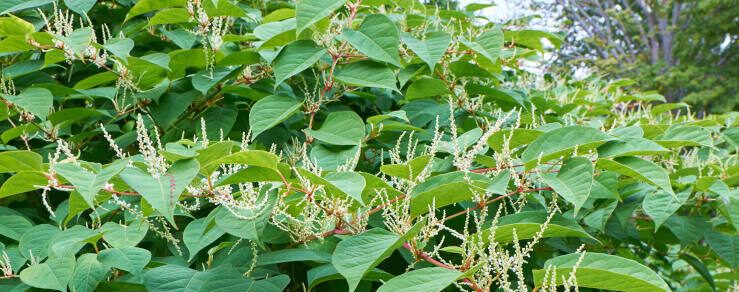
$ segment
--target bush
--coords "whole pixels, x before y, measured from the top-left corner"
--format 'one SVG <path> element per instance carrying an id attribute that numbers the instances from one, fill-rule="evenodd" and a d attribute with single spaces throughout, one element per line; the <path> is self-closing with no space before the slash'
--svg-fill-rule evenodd
<path id="1" fill-rule="evenodd" d="M 471 4 L 464 11 L 442 10 L 415 2 L 302 0 L 298 2 L 205 0 L 75 1 L 0 2 L 0 52 L 3 65 L 0 162 L 0 246 L 3 290 L 116 291 L 442 291 L 557 291 L 563 289 L 634 291 L 708 290 L 735 287 L 739 235 L 739 169 L 736 165 L 739 136 L 736 113 L 697 120 L 683 104 L 666 104 L 660 94 L 633 92 L 630 80 L 541 80 L 517 66 L 562 43 L 556 34 L 484 22 L 473 14 L 485 5 Z"/>

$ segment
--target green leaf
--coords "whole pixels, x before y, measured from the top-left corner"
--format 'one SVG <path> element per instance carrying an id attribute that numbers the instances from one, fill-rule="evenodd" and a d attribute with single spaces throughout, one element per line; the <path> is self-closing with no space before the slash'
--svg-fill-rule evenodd
<path id="1" fill-rule="evenodd" d="M 91 237 L 95 237 L 98 233 L 88 228 L 81 225 L 75 225 L 56 234 L 49 239 L 49 257 L 56 256 L 62 256 L 68 253 L 75 254 L 85 245 L 84 241 Z"/>
<path id="2" fill-rule="evenodd" d="M 182 192 L 197 174 L 200 167 L 196 159 L 188 159 L 175 162 L 166 173 L 157 178 L 142 170 L 132 167 L 128 167 L 120 174 L 120 178 L 142 196 L 155 210 L 159 212 L 174 226 L 176 226 L 174 219 L 174 211 L 178 200 Z"/>
<path id="3" fill-rule="evenodd" d="M 401 237 L 383 229 L 375 228 L 354 236 L 348 238 L 340 242 L 336 247 L 332 256 L 332 263 L 338 272 L 345 277 L 349 285 L 349 292 L 354 291 L 362 278 L 368 271 L 390 256 L 393 251 L 403 245 L 406 240 L 420 231 L 422 224 L 417 224 Z"/>
<path id="4" fill-rule="evenodd" d="M 354 112 L 350 111 L 342 111 L 338 112 L 333 112 L 329 114 L 319 130 L 306 130 L 313 137 L 325 143 L 336 145 L 360 145 L 365 136 L 365 128 L 363 120 Z"/>
<path id="5" fill-rule="evenodd" d="M 275 84 L 275 88 L 281 83 L 287 79 L 303 71 L 311 66 L 327 52 L 327 49 L 319 46 L 311 40 L 297 40 L 285 46 L 274 61 L 274 71 L 276 80 Z"/>
<path id="6" fill-rule="evenodd" d="M 540 232 L 549 215 L 548 213 L 539 211 L 525 211 L 500 217 L 495 228 L 494 240 L 499 243 L 507 244 L 514 242 L 514 229 L 518 241 L 534 238 Z M 553 214 L 542 235 L 543 238 L 556 237 L 581 237 L 597 241 L 576 222 L 563 216 L 558 214 Z M 484 229 L 470 236 L 471 240 L 475 240 L 489 243 L 490 235 L 493 233 L 488 224 L 484 225 Z"/>
<path id="7" fill-rule="evenodd" d="M 256 102 L 249 113 L 249 123 L 254 137 L 284 121 L 297 111 L 301 107 L 302 103 L 293 98 L 275 95 L 270 95 Z"/>
<path id="8" fill-rule="evenodd" d="M 296 40 L 296 22 L 295 18 L 290 18 L 282 21 L 266 23 L 260 25 L 255 28 L 253 34 L 258 38 L 264 41 L 258 48 L 260 52 L 265 52 L 265 49 L 270 49 L 282 46 Z M 271 59 L 264 58 L 270 63 Z"/>
<path id="9" fill-rule="evenodd" d="M 727 194 L 728 202 L 725 203 L 728 213 L 729 220 L 732 224 L 736 230 L 739 230 L 739 191 L 734 191 Z"/>
<path id="10" fill-rule="evenodd" d="M 672 126 L 663 134 L 655 138 L 655 142 L 665 147 L 676 148 L 674 147 L 693 146 L 713 146 L 713 140 L 709 131 L 704 128 L 696 126 Z"/>
<path id="11" fill-rule="evenodd" d="M 508 141 L 508 148 L 511 150 L 523 145 L 529 144 L 545 132 L 537 130 L 531 129 L 512 129 L 510 130 L 506 130 L 498 131 L 491 135 L 488 139 L 487 144 L 493 149 L 498 152 L 501 152 L 506 141 Z"/>
<path id="12" fill-rule="evenodd" d="M 680 216 L 676 214 L 672 214 L 664 224 L 679 240 L 682 245 L 687 246 L 693 244 L 702 238 L 705 231 L 711 229 L 711 225 L 704 217 L 698 216 Z"/>
<path id="13" fill-rule="evenodd" d="M 299 1 L 296 6 L 295 16 L 298 34 L 306 28 L 316 22 L 328 16 L 333 13 L 333 11 L 343 6 L 347 0 L 308 0 L 304 1 Z"/>
<path id="14" fill-rule="evenodd" d="M 87 15 L 87 12 L 94 6 L 97 1 L 95 0 L 64 0 L 64 4 L 71 10 L 81 15 Z"/>
<path id="15" fill-rule="evenodd" d="M 398 111 L 394 111 L 383 114 L 372 116 L 366 119 L 366 122 L 372 125 L 376 125 L 381 122 L 385 120 L 393 117 L 404 121 L 408 123 L 410 123 L 407 116 L 405 111 L 401 110 L 396 110 Z"/>
<path id="16" fill-rule="evenodd" d="M 20 278 L 22 281 L 30 286 L 43 289 L 50 289 L 60 291 L 67 291 L 67 285 L 72 277 L 75 267 L 75 260 L 73 256 L 65 256 L 52 259 L 50 259 L 43 263 L 29 266 L 21 271 Z"/>
<path id="17" fill-rule="evenodd" d="M 260 150 L 246 150 L 229 155 L 219 159 L 214 162 L 210 162 L 217 165 L 224 164 L 238 164 L 258 166 L 268 168 L 276 171 L 279 159 L 276 155 L 266 151 Z"/>
<path id="18" fill-rule="evenodd" d="M 213 225 L 211 227 L 212 222 L 211 218 L 199 218 L 190 222 L 185 229 L 183 235 L 183 241 L 189 252 L 189 262 L 196 256 L 198 252 L 212 243 L 225 233 L 224 231 L 217 226 Z"/>
<path id="19" fill-rule="evenodd" d="M 185 267 L 176 265 L 165 265 L 146 271 L 143 275 L 143 282 L 149 292 L 199 292 L 204 284 L 211 275 L 206 271 L 202 272 Z"/>
<path id="20" fill-rule="evenodd" d="M 104 280 L 109 269 L 101 264 L 97 259 L 97 255 L 88 253 L 89 254 L 84 254 L 78 257 L 72 276 L 69 282 L 70 291 L 83 292 L 93 292 L 98 284 L 100 282 Z"/>
<path id="21" fill-rule="evenodd" d="M 125 225 L 114 222 L 107 222 L 101 226 L 99 230 L 103 235 L 105 242 L 116 248 L 133 247 L 143 240 L 148 231 L 149 226 L 140 220 L 134 220 L 129 225 Z"/>
<path id="22" fill-rule="evenodd" d="M 259 255 L 257 259 L 257 266 L 262 266 L 288 262 L 305 262 L 309 261 L 327 263 L 331 261 L 331 254 L 324 251 L 300 248 L 294 248 L 292 249 L 286 249 L 269 252 Z"/>
<path id="23" fill-rule="evenodd" d="M 107 182 L 127 166 L 128 160 L 117 160 L 108 166 L 97 172 L 91 171 L 81 166 L 70 163 L 63 163 L 55 164 L 53 168 L 56 172 L 62 176 L 75 186 L 75 190 L 79 193 L 88 205 L 93 209 L 95 205 L 94 199 L 100 189 L 103 188 Z"/>
<path id="24" fill-rule="evenodd" d="M 34 26 L 30 23 L 24 20 L 13 15 L 9 15 L 8 17 L 0 17 L 0 36 L 24 36 L 27 34 L 33 33 L 35 31 Z"/>
<path id="25" fill-rule="evenodd" d="M 451 36 L 445 32 L 439 31 L 437 32 L 433 32 L 427 33 L 424 40 L 417 40 L 412 34 L 406 33 L 400 34 L 403 41 L 417 56 L 427 64 L 432 73 L 436 64 L 441 60 L 452 40 Z"/>
<path id="26" fill-rule="evenodd" d="M 416 217 L 422 214 L 429 212 L 429 208 L 433 206 L 438 209 L 444 206 L 471 199 L 474 195 L 472 189 L 477 188 L 464 181 L 457 181 L 439 186 L 430 190 L 413 195 L 411 200 L 410 213 L 410 217 Z M 484 192 L 484 190 L 478 188 L 477 192 Z"/>
<path id="27" fill-rule="evenodd" d="M 669 149 L 664 148 L 659 144 L 643 138 L 634 138 L 628 137 L 615 140 L 609 141 L 598 147 L 598 157 L 603 158 L 623 156 L 651 155 L 668 153 Z"/>
<path id="28" fill-rule="evenodd" d="M 567 277 L 576 265 L 575 276 L 579 288 L 591 288 L 607 290 L 632 292 L 645 291 L 662 291 L 667 292 L 672 291 L 659 275 L 647 267 L 635 261 L 616 256 L 597 253 L 586 252 L 584 256 L 578 253 L 569 254 L 553 258 L 545 262 L 545 268 L 555 267 L 557 278 L 553 280 L 560 286 L 563 282 L 563 278 Z M 545 269 L 533 270 L 534 279 L 537 286 L 542 285 L 546 273 Z M 567 275 L 562 277 L 559 275 Z"/>
<path id="29" fill-rule="evenodd" d="M 160 24 L 168 24 L 183 23 L 190 22 L 190 15 L 185 8 L 170 8 L 157 12 L 149 21 L 147 25 L 152 26 Z"/>
<path id="30" fill-rule="evenodd" d="M 705 237 L 710 247 L 721 259 L 727 263 L 730 268 L 735 269 L 739 266 L 739 236 L 731 236 L 709 228 L 705 233 Z"/>
<path id="31" fill-rule="evenodd" d="M 22 171 L 13 175 L 4 182 L 0 188 L 0 198 L 2 198 L 18 194 L 38 189 L 40 188 L 36 186 L 42 186 L 47 185 L 48 181 L 46 177 L 42 172 L 34 171 Z"/>
<path id="32" fill-rule="evenodd" d="M 35 152 L 23 150 L 16 151 L 8 151 L 0 152 L 0 173 L 26 171 L 42 171 L 42 162 L 43 160 L 41 156 Z"/>
<path id="33" fill-rule="evenodd" d="M 337 71 L 334 77 L 337 80 L 351 86 L 361 86 L 368 87 L 385 88 L 398 91 L 396 77 L 393 71 L 385 65 L 383 64 L 371 61 L 362 61 L 348 64 L 338 70 Z"/>
<path id="34" fill-rule="evenodd" d="M 36 7 L 52 3 L 54 1 L 52 0 L 29 0 L 27 1 L 18 1 L 18 4 L 12 6 L 1 12 L 0 11 L 0 15 L 6 14 L 7 13 L 11 13 L 22 10 Z"/>
<path id="35" fill-rule="evenodd" d="M 113 248 L 102 250 L 97 256 L 97 260 L 104 264 L 136 275 L 140 274 L 144 267 L 148 264 L 151 259 L 151 253 L 147 250 L 135 247 L 126 247 L 122 248 Z"/>
<path id="36" fill-rule="evenodd" d="M 371 14 L 364 19 L 356 31 L 345 27 L 342 33 L 345 39 L 355 48 L 370 58 L 375 60 L 389 63 L 397 67 L 402 67 L 399 56 L 399 48 L 400 39 L 398 30 L 394 23 L 386 16 L 382 14 Z"/>
<path id="37" fill-rule="evenodd" d="M 692 266 L 709 284 L 716 291 L 716 286 L 713 278 L 710 272 L 702 262 L 697 258 L 689 254 L 685 253 L 680 253 L 679 258 L 683 260 Z"/>
<path id="38" fill-rule="evenodd" d="M 364 203 L 362 199 L 362 193 L 365 187 L 366 183 L 363 177 L 359 174 L 355 172 L 330 172 L 325 175 L 324 179 L 329 182 L 345 194 L 351 197 L 362 205 L 364 206 Z"/>
<path id="39" fill-rule="evenodd" d="M 308 285 L 310 289 L 321 283 L 332 280 L 339 280 L 343 279 L 342 275 L 336 271 L 336 268 L 331 264 L 326 264 L 311 269 L 307 271 L 307 277 Z M 395 276 L 376 268 L 372 268 L 363 276 L 362 280 L 367 281 L 387 281 Z"/>
<path id="40" fill-rule="evenodd" d="M 7 237 L 14 240 L 19 241 L 24 233 L 33 227 L 34 224 L 28 219 L 24 217 L 16 215 L 2 215 L 0 218 L 0 235 Z"/>
<path id="41" fill-rule="evenodd" d="M 502 50 L 504 42 L 504 37 L 502 31 L 499 27 L 492 29 L 486 30 L 476 37 L 474 41 L 462 40 L 465 45 L 486 58 L 492 63 L 496 63 L 499 56 Z"/>
<path id="42" fill-rule="evenodd" d="M 405 99 L 407 101 L 438 96 L 444 96 L 452 93 L 448 88 L 446 84 L 443 80 L 432 78 L 422 78 L 413 82 L 408 88 L 406 92 Z"/>
<path id="43" fill-rule="evenodd" d="M 44 120 L 45 120 L 53 104 L 53 97 L 50 91 L 44 88 L 28 88 L 18 95 L 0 94 L 4 98 L 26 111 L 27 111 Z"/>
<path id="44" fill-rule="evenodd" d="M 18 249 L 21 255 L 27 259 L 36 258 L 41 260 L 47 257 L 49 253 L 49 243 L 55 235 L 61 232 L 60 228 L 47 224 L 39 224 L 27 231 L 20 237 Z"/>
<path id="45" fill-rule="evenodd" d="M 183 7 L 187 4 L 187 0 L 140 0 L 129 10 L 126 16 L 125 21 L 127 21 L 133 17 L 142 14 L 156 10 L 174 6 L 179 6 Z"/>
<path id="46" fill-rule="evenodd" d="M 675 195 L 663 192 L 660 192 L 649 194 L 645 197 L 642 203 L 642 207 L 645 212 L 652 220 L 655 225 L 655 231 L 674 213 L 686 202 L 690 195 L 692 189 L 686 189 L 688 190 L 678 193 L 676 197 Z"/>
<path id="47" fill-rule="evenodd" d="M 260 196 L 267 196 L 265 206 L 261 209 L 236 209 L 230 210 L 223 207 L 219 207 L 214 210 L 216 226 L 228 233 L 235 236 L 253 241 L 262 246 L 262 235 L 268 223 L 269 218 L 277 200 L 277 194 L 276 189 L 269 191 L 266 187 L 262 188 Z M 260 201 L 265 198 L 260 198 Z"/>
<path id="48" fill-rule="evenodd" d="M 420 175 L 432 160 L 434 156 L 428 155 L 424 155 L 413 159 L 407 163 L 402 165 L 398 164 L 389 164 L 383 165 L 379 168 L 382 172 L 388 175 L 400 178 L 413 180 Z"/>
<path id="49" fill-rule="evenodd" d="M 553 159 L 568 155 L 577 148 L 578 153 L 584 153 L 604 143 L 613 138 L 598 130 L 598 129 L 577 125 L 573 125 L 555 129 L 541 135 L 528 146 L 521 155 L 521 159 L 526 165 L 526 169 L 531 169 L 538 164 L 539 159 L 541 163 L 543 163 Z"/>
<path id="50" fill-rule="evenodd" d="M 536 30 L 519 30 L 517 31 L 508 31 L 504 32 L 505 40 L 509 42 L 519 46 L 523 46 L 540 51 L 544 51 L 544 46 L 541 40 L 543 38 L 548 40 L 555 48 L 559 48 L 562 45 L 563 41 L 560 37 L 554 34 L 542 31 Z"/>
<path id="51" fill-rule="evenodd" d="M 544 180 L 555 192 L 574 205 L 574 215 L 577 216 L 578 211 L 589 197 L 593 181 L 594 170 L 592 162 L 588 158 L 582 157 L 574 157 L 563 160 L 563 165 L 555 176 L 548 173 L 542 173 L 541 176 Z"/>
<path id="52" fill-rule="evenodd" d="M 597 164 L 598 168 L 609 171 L 612 171 L 620 174 L 638 179 L 656 186 L 674 196 L 669 177 L 667 173 L 664 169 L 649 161 L 636 157 L 629 156 L 625 157 L 618 157 L 612 160 L 602 159 L 597 159 Z"/>
<path id="53" fill-rule="evenodd" d="M 453 283 L 463 275 L 461 272 L 440 267 L 430 267 L 411 271 L 398 276 L 384 283 L 377 291 L 380 292 L 392 292 L 396 291 L 413 292 L 437 292 L 442 290 Z"/>

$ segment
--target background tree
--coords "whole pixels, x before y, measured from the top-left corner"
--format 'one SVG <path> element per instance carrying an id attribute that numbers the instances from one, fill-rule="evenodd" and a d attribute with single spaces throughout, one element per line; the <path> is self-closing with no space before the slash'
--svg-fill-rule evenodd
<path id="1" fill-rule="evenodd" d="M 735 0 L 670 1 L 628 0 L 557 0 L 553 3 L 546 5 L 552 11 L 559 11 L 564 29 L 568 31 L 565 48 L 559 52 L 562 70 L 572 71 L 573 65 L 590 67 L 595 73 L 614 77 L 633 78 L 645 89 L 660 91 L 669 102 L 684 101 L 709 112 L 722 112 L 737 108 L 739 99 L 737 89 L 738 47 L 736 42 L 739 29 L 736 17 L 739 13 L 739 2 Z"/>

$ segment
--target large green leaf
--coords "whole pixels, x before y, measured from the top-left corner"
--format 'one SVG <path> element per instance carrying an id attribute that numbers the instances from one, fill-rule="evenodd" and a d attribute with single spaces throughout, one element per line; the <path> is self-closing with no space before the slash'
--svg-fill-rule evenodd
<path id="1" fill-rule="evenodd" d="M 486 30 L 475 38 L 474 41 L 463 40 L 464 44 L 476 52 L 480 54 L 486 58 L 491 62 L 495 63 L 500 55 L 503 47 L 504 41 L 504 37 L 501 29 L 497 27 L 493 29 Z"/>
<path id="2" fill-rule="evenodd" d="M 99 282 L 105 280 L 109 268 L 100 263 L 97 258 L 97 255 L 93 253 L 87 253 L 89 254 L 84 254 L 78 257 L 72 276 L 69 282 L 70 291 L 83 292 L 91 292 L 96 291 L 95 289 Z"/>
<path id="3" fill-rule="evenodd" d="M 408 101 L 424 98 L 428 98 L 436 96 L 443 96 L 448 95 L 452 93 L 448 88 L 445 82 L 439 79 L 429 78 L 422 78 L 413 82 L 408 88 L 406 92 L 405 100 Z"/>
<path id="4" fill-rule="evenodd" d="M 338 272 L 345 277 L 349 285 L 349 292 L 354 291 L 362 278 L 369 270 L 377 265 L 389 256 L 393 251 L 401 246 L 409 238 L 415 236 L 420 230 L 422 224 L 417 224 L 401 237 L 383 229 L 375 228 L 367 231 L 361 234 L 355 235 L 344 240 L 337 245 L 332 257 L 332 263 Z"/>
<path id="5" fill-rule="evenodd" d="M 575 253 L 552 258 L 544 263 L 545 268 L 554 267 L 557 277 L 554 281 L 559 285 L 567 278 L 576 265 L 575 276 L 579 288 L 591 288 L 618 291 L 634 292 L 649 291 L 661 291 L 668 292 L 672 290 L 659 275 L 647 267 L 635 261 L 612 255 L 586 252 L 582 259 L 580 254 Z M 537 286 L 542 286 L 546 271 L 542 269 L 534 271 L 534 279 Z"/>
<path id="6" fill-rule="evenodd" d="M 541 135 L 545 133 L 539 130 L 529 129 L 512 129 L 510 130 L 504 130 L 496 132 L 489 137 L 487 143 L 490 147 L 496 151 L 501 152 L 505 144 L 507 143 L 509 149 L 514 149 L 522 145 L 525 145 L 530 143 L 536 139 Z"/>
<path id="7" fill-rule="evenodd" d="M 0 198 L 6 197 L 26 192 L 38 189 L 42 186 L 47 185 L 48 181 L 46 176 L 41 171 L 21 171 L 16 173 L 3 182 L 2 186 L 0 186 Z"/>
<path id="8" fill-rule="evenodd" d="M 321 283 L 332 280 L 338 280 L 343 279 L 342 275 L 338 272 L 337 272 L 335 267 L 331 264 L 326 264 L 311 269 L 307 271 L 307 279 L 309 288 L 311 289 L 315 286 Z M 367 281 L 387 281 L 395 276 L 376 268 L 371 268 L 368 272 L 364 274 L 362 280 Z"/>
<path id="9" fill-rule="evenodd" d="M 75 225 L 56 234 L 49 239 L 49 257 L 58 256 L 62 256 L 69 253 L 75 254 L 85 245 L 85 241 L 91 238 L 98 236 L 98 233 L 82 225 Z"/>
<path id="10" fill-rule="evenodd" d="M 47 257 L 49 253 L 49 243 L 53 237 L 62 231 L 58 227 L 47 224 L 39 224 L 24 233 L 23 234 L 20 239 L 18 248 L 21 255 L 27 259 L 35 258 L 39 259 L 43 259 Z"/>
<path id="11" fill-rule="evenodd" d="M 336 145 L 360 145 L 365 137 L 365 128 L 364 123 L 360 117 L 355 113 L 351 111 L 331 112 L 318 130 L 306 130 L 313 137 L 325 143 Z"/>
<path id="12" fill-rule="evenodd" d="M 433 72 L 436 64 L 441 60 L 452 40 L 451 36 L 445 32 L 440 31 L 436 32 L 431 32 L 426 34 L 423 40 L 416 39 L 412 34 L 406 33 L 400 34 L 403 41 L 416 55 L 428 65 L 429 69 Z"/>
<path id="13" fill-rule="evenodd" d="M 50 91 L 44 88 L 28 88 L 18 95 L 0 94 L 4 98 L 26 111 L 27 111 L 44 120 L 45 120 L 53 104 L 53 97 Z"/>
<path id="14" fill-rule="evenodd" d="M 593 181 L 594 170 L 592 162 L 588 158 L 582 157 L 573 157 L 564 160 L 564 164 L 556 175 L 542 172 L 541 176 L 544 180 L 555 192 L 574 205 L 574 212 L 575 216 L 588 198 L 592 187 Z"/>
<path id="15" fill-rule="evenodd" d="M 422 192 L 413 195 L 411 199 L 410 214 L 412 218 L 428 212 L 432 205 L 437 209 L 449 205 L 459 202 L 468 200 L 474 197 L 473 189 L 479 193 L 484 193 L 484 190 L 471 185 L 465 181 L 458 181 L 438 186 L 432 189 Z"/>
<path id="16" fill-rule="evenodd" d="M 713 146 L 713 140 L 709 131 L 704 128 L 696 126 L 672 126 L 663 134 L 655 138 L 655 142 L 663 146 L 672 148 L 686 146 Z"/>
<path id="17" fill-rule="evenodd" d="M 75 258 L 72 256 L 65 256 L 52 259 L 50 259 L 43 263 L 29 266 L 21 271 L 20 278 L 23 282 L 33 287 L 45 289 L 50 289 L 60 291 L 67 291 L 67 285 L 72 277 L 75 269 Z"/>
<path id="18" fill-rule="evenodd" d="M 202 287 L 210 276 L 207 271 L 198 271 L 186 267 L 175 265 L 165 265 L 146 271 L 143 275 L 143 281 L 148 291 L 153 292 L 200 292 Z"/>
<path id="19" fill-rule="evenodd" d="M 134 220 L 128 226 L 113 222 L 107 222 L 98 229 L 103 235 L 105 242 L 116 248 L 131 247 L 136 246 L 145 236 L 148 231 L 149 226 L 140 220 Z"/>
<path id="20" fill-rule="evenodd" d="M 126 21 L 135 16 L 146 13 L 152 11 L 174 6 L 185 6 L 187 2 L 186 0 L 141 0 L 136 3 L 128 12 L 126 16 Z"/>
<path id="21" fill-rule="evenodd" d="M 27 34 L 33 33 L 35 30 L 33 24 L 26 21 L 11 14 L 7 17 L 0 17 L 0 36 L 6 37 L 7 36 L 15 36 L 17 35 L 24 36 Z"/>
<path id="22" fill-rule="evenodd" d="M 501 217 L 500 217 L 495 228 L 494 240 L 499 243 L 510 243 L 514 241 L 514 229 L 517 240 L 524 240 L 534 238 L 541 230 L 549 215 L 548 213 L 539 211 L 525 211 Z M 550 220 L 541 236 L 545 238 L 552 237 L 579 237 L 596 240 L 588 233 L 576 222 L 561 215 L 555 214 Z M 472 240 L 480 240 L 484 242 L 489 242 L 492 231 L 488 226 L 486 228 L 470 236 Z"/>
<path id="23" fill-rule="evenodd" d="M 132 167 L 127 168 L 120 174 L 120 178 L 128 185 L 136 191 L 157 211 L 169 221 L 172 225 L 176 226 L 174 219 L 174 212 L 178 199 L 185 188 L 197 174 L 200 168 L 197 160 L 193 159 L 178 160 L 171 166 L 167 172 L 159 177 L 154 177 L 150 174 L 140 169 Z"/>
<path id="24" fill-rule="evenodd" d="M 733 236 L 722 233 L 721 232 L 709 229 L 705 233 L 706 240 L 711 248 L 721 259 L 727 263 L 730 268 L 735 269 L 739 266 L 739 236 Z"/>
<path id="25" fill-rule="evenodd" d="M 674 192 L 672 189 L 670 179 L 666 171 L 657 165 L 649 161 L 636 157 L 629 156 L 625 157 L 617 157 L 612 160 L 604 159 L 598 159 L 597 164 L 598 168 L 638 179 L 659 187 L 663 190 L 674 196 Z"/>
<path id="26" fill-rule="evenodd" d="M 389 63 L 397 67 L 402 67 L 399 56 L 399 48 L 400 39 L 398 30 L 394 23 L 386 16 L 381 14 L 373 14 L 366 17 L 362 22 L 357 30 L 346 28 L 343 31 L 344 38 L 355 48 L 370 58 L 375 60 Z"/>
<path id="27" fill-rule="evenodd" d="M 7 237 L 14 240 L 19 241 L 24 233 L 33 227 L 34 225 L 30 220 L 24 217 L 17 215 L 2 215 L 0 218 L 0 235 Z"/>
<path id="28" fill-rule="evenodd" d="M 249 113 L 249 125 L 251 126 L 252 134 L 255 137 L 287 119 L 299 109 L 302 103 L 293 98 L 275 95 L 270 95 L 256 102 Z"/>
<path id="29" fill-rule="evenodd" d="M 373 87 L 380 88 L 385 88 L 397 91 L 397 81 L 394 72 L 384 64 L 371 61 L 364 61 L 351 63 L 336 71 L 334 78 L 339 81 L 348 85 L 355 86 Z"/>
<path id="30" fill-rule="evenodd" d="M 189 252 L 189 260 L 191 261 L 197 254 L 201 250 L 216 240 L 226 232 L 222 230 L 212 222 L 211 218 L 199 218 L 190 222 L 185 229 L 183 235 L 183 241 Z"/>
<path id="31" fill-rule="evenodd" d="M 135 247 L 126 247 L 122 248 L 113 248 L 102 250 L 97 256 L 98 261 L 106 265 L 134 274 L 139 275 L 143 269 L 149 262 L 151 259 L 151 253 L 147 250 Z"/>
<path id="32" fill-rule="evenodd" d="M 359 173 L 353 172 L 330 172 L 325 175 L 324 179 L 340 190 L 345 194 L 351 197 L 362 205 L 364 205 L 362 198 L 362 193 L 365 187 L 366 183 L 364 178 Z"/>
<path id="33" fill-rule="evenodd" d="M 285 80 L 301 72 L 311 66 L 327 52 L 327 49 L 319 46 L 311 40 L 297 40 L 285 46 L 277 57 L 274 62 L 274 69 L 276 81 L 274 86 L 276 87 Z"/>
<path id="34" fill-rule="evenodd" d="M 377 291 L 380 292 L 392 292 L 396 291 L 413 292 L 437 292 L 442 290 L 453 283 L 463 275 L 463 273 L 458 271 L 440 267 L 430 267 L 411 271 L 391 279 L 383 284 Z"/>
<path id="35" fill-rule="evenodd" d="M 613 138 L 602 132 L 597 129 L 578 125 L 574 125 L 555 129 L 541 135 L 528 146 L 521 155 L 521 159 L 526 165 L 526 169 L 532 169 L 540 159 L 541 164 L 552 159 L 572 153 L 577 147 L 578 153 L 584 153 L 604 143 Z"/>
<path id="36" fill-rule="evenodd" d="M 652 194 L 648 194 L 644 199 L 642 203 L 642 207 L 646 214 L 650 216 L 655 226 L 655 231 L 674 213 L 685 203 L 690 195 L 692 189 L 688 189 L 675 195 L 663 192 L 657 192 Z"/>
<path id="37" fill-rule="evenodd" d="M 99 171 L 91 171 L 81 166 L 70 163 L 62 163 L 54 165 L 54 170 L 74 185 L 76 190 L 90 207 L 94 207 L 95 203 L 94 200 L 100 189 L 103 188 L 107 182 L 127 166 L 128 160 L 116 160 L 115 162 Z"/>
<path id="38" fill-rule="evenodd" d="M 19 150 L 17 151 L 8 151 L 0 152 L 0 173 L 26 171 L 42 171 L 42 157 L 38 154 L 34 152 L 23 150 Z"/>
<path id="39" fill-rule="evenodd" d="M 309 26 L 325 17 L 329 16 L 335 10 L 344 5 L 347 0 L 306 0 L 304 1 L 300 1 L 296 4 L 295 15 L 297 29 L 297 33 L 299 33 Z"/>
<path id="40" fill-rule="evenodd" d="M 599 157 L 603 158 L 623 156 L 650 155 L 659 154 L 670 152 L 669 150 L 654 142 L 643 138 L 628 137 L 617 140 L 609 141 L 597 148 Z"/>
<path id="41" fill-rule="evenodd" d="M 262 234 L 266 227 L 273 208 L 277 200 L 276 188 L 268 192 L 266 187 L 261 190 L 261 196 L 267 196 L 265 205 L 260 209 L 234 209 L 230 210 L 222 206 L 214 210 L 216 226 L 222 230 L 232 235 L 242 238 L 250 240 L 262 245 Z"/>
<path id="42" fill-rule="evenodd" d="M 331 254 L 323 251 L 317 250 L 298 248 L 286 249 L 274 251 L 259 255 L 257 259 L 257 265 L 260 266 L 289 262 L 303 262 L 310 261 L 326 263 L 331 261 Z"/>

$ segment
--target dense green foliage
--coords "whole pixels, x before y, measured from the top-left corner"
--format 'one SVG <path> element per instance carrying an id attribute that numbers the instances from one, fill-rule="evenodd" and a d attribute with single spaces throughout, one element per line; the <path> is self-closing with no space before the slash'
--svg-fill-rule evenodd
<path id="1" fill-rule="evenodd" d="M 68 291 L 559 291 L 563 289 L 633 291 L 706 291 L 737 287 L 739 259 L 738 114 L 732 113 L 697 119 L 690 114 L 674 116 L 670 111 L 686 105 L 666 102 L 661 95 L 634 91 L 629 80 L 546 83 L 517 68 L 523 59 L 536 60 L 544 51 L 543 38 L 558 47 L 562 41 L 549 32 L 517 29 L 484 21 L 473 14 L 485 5 L 471 5 L 462 10 L 443 10 L 411 0 L 260 2 L 215 0 L 13 1 L 0 2 L 0 57 L 2 68 L 0 143 L 0 291 L 57 290 Z"/>

